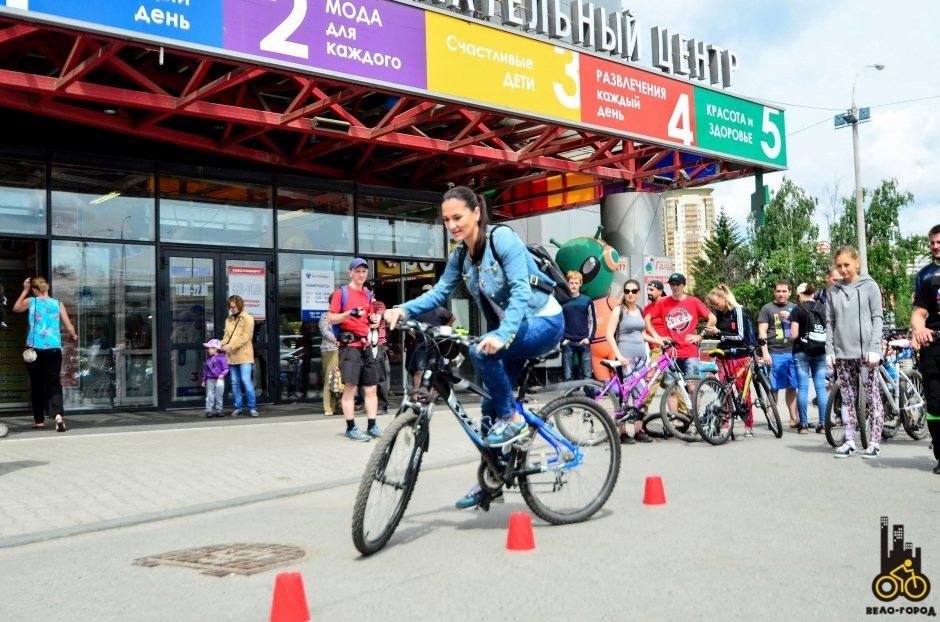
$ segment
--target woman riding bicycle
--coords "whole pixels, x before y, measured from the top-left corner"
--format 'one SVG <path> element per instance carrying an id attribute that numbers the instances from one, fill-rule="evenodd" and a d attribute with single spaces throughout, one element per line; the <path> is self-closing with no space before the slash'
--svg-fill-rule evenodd
<path id="1" fill-rule="evenodd" d="M 386 311 L 385 320 L 391 329 L 402 319 L 417 316 L 442 304 L 463 281 L 492 329 L 470 352 L 470 358 L 490 398 L 481 401 L 481 428 L 488 446 L 499 448 L 515 442 L 527 428 L 521 413 L 516 411 L 513 389 L 526 360 L 547 353 L 560 343 L 564 330 L 563 310 L 551 293 L 552 281 L 539 270 L 523 242 L 513 230 L 506 226 L 490 227 L 484 200 L 467 187 L 457 186 L 447 191 L 442 198 L 442 216 L 444 225 L 458 244 L 450 255 L 441 278 L 433 288 L 416 299 Z M 485 501 L 485 493 L 476 486 L 455 504 L 460 510 L 474 507 Z"/>
<path id="2" fill-rule="evenodd" d="M 706 327 L 703 332 L 721 337 L 717 348 L 726 351 L 744 346 L 745 330 L 746 326 L 743 307 L 739 304 L 727 284 L 721 283 L 712 289 L 706 296 L 705 302 L 713 311 L 716 317 L 716 325 L 711 328 Z M 750 356 L 746 351 L 733 358 L 727 359 L 724 367 L 729 378 L 734 376 L 741 367 L 747 364 Z M 753 437 L 753 415 L 751 395 L 749 391 L 746 400 L 748 415 L 745 421 L 744 437 Z M 745 374 L 734 380 L 738 389 L 743 395 L 747 375 Z"/>
<path id="3" fill-rule="evenodd" d="M 875 371 L 880 362 L 882 347 L 883 310 L 880 287 L 867 275 L 860 275 L 858 253 L 853 247 L 845 246 L 836 251 L 835 266 L 843 277 L 830 288 L 827 315 L 826 359 L 828 367 L 833 367 L 841 385 L 845 432 L 845 443 L 836 451 L 835 458 L 849 457 L 857 452 L 854 441 L 857 422 L 857 390 L 863 365 L 869 369 L 864 385 L 871 422 L 871 441 L 863 457 L 874 458 L 879 457 L 884 413 Z"/>
<path id="4" fill-rule="evenodd" d="M 642 310 L 636 302 L 641 289 L 638 281 L 631 279 L 624 284 L 624 296 L 621 304 L 613 309 L 607 324 L 606 338 L 614 357 L 621 365 L 621 378 L 629 378 L 638 370 L 644 367 L 648 357 L 648 348 L 644 342 L 648 342 L 662 347 L 664 343 L 663 339 L 653 337 L 646 332 L 646 323 Z M 620 425 L 620 440 L 622 445 L 637 442 L 649 443 L 653 441 L 643 428 L 643 420 L 645 413 L 645 405 L 640 404 L 639 409 L 644 413 L 637 416 L 634 423 L 634 435 L 632 440 L 626 432 L 626 424 Z M 641 389 L 640 383 L 633 386 L 630 397 L 635 405 Z M 627 396 L 620 396 L 623 403 L 627 402 Z"/>

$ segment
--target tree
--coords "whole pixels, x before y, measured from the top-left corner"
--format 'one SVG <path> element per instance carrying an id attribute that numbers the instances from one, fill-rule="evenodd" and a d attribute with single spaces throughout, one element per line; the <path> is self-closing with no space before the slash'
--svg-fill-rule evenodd
<path id="1" fill-rule="evenodd" d="M 794 287 L 801 282 L 821 283 L 828 259 L 817 251 L 818 227 L 812 219 L 818 202 L 790 180 L 785 178 L 765 211 L 765 225 L 759 226 L 750 219 L 752 267 L 754 275 L 759 275 L 750 294 L 751 299 L 745 301 L 735 292 L 741 302 L 750 308 L 758 308 L 773 298 L 773 287 L 778 280 L 788 280 Z"/>
<path id="2" fill-rule="evenodd" d="M 701 298 L 716 285 L 723 282 L 732 287 L 743 281 L 749 280 L 751 276 L 749 255 L 747 246 L 734 221 L 729 219 L 723 207 L 719 214 L 713 234 L 703 243 L 704 258 L 698 258 L 692 263 L 691 273 L 695 283 L 695 292 Z"/>
<path id="3" fill-rule="evenodd" d="M 903 208 L 914 202 L 913 193 L 900 191 L 896 179 L 885 180 L 871 193 L 871 200 L 866 213 L 866 232 L 869 274 L 881 288 L 887 313 L 891 311 L 899 325 L 908 325 L 911 311 L 911 295 L 913 284 L 909 269 L 926 260 L 927 241 L 925 236 L 903 236 L 900 230 L 900 216 Z M 857 246 L 856 212 L 855 199 L 851 197 L 844 200 L 844 210 L 832 229 L 833 251 L 842 245 Z M 886 324 L 892 320 L 889 315 L 886 319 Z"/>

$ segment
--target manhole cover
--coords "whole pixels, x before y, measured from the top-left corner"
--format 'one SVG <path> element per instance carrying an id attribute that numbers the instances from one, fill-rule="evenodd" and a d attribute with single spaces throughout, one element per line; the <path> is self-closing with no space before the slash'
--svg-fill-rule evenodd
<path id="1" fill-rule="evenodd" d="M 170 552 L 141 558 L 134 560 L 133 564 L 149 567 L 160 565 L 182 566 L 201 570 L 203 574 L 214 576 L 224 576 L 232 573 L 250 575 L 305 558 L 305 551 L 299 547 L 273 544 L 257 544 L 236 543 L 234 544 L 214 545 Z"/>

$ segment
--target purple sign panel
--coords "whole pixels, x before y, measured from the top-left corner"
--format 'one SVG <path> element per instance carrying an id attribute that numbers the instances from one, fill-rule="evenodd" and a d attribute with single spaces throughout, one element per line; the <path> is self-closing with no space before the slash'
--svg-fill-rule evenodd
<path id="1" fill-rule="evenodd" d="M 229 50 L 346 74 L 424 89 L 426 82 L 425 11 L 385 0 L 224 0 L 224 47 Z"/>

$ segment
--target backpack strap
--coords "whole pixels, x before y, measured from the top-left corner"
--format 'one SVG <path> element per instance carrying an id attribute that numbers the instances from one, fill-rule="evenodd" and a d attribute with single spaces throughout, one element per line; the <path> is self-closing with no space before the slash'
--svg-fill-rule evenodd
<path id="1" fill-rule="evenodd" d="M 529 285 L 547 293 L 552 295 L 557 284 L 552 280 L 546 281 L 539 276 L 530 274 L 528 278 Z M 508 225 L 500 224 L 496 224 L 492 226 L 492 230 L 486 232 L 492 254 L 502 269 L 503 263 L 496 250 L 493 239 L 496 228 L 503 227 L 513 231 Z M 531 255 L 530 249 L 527 246 L 525 251 Z"/>

